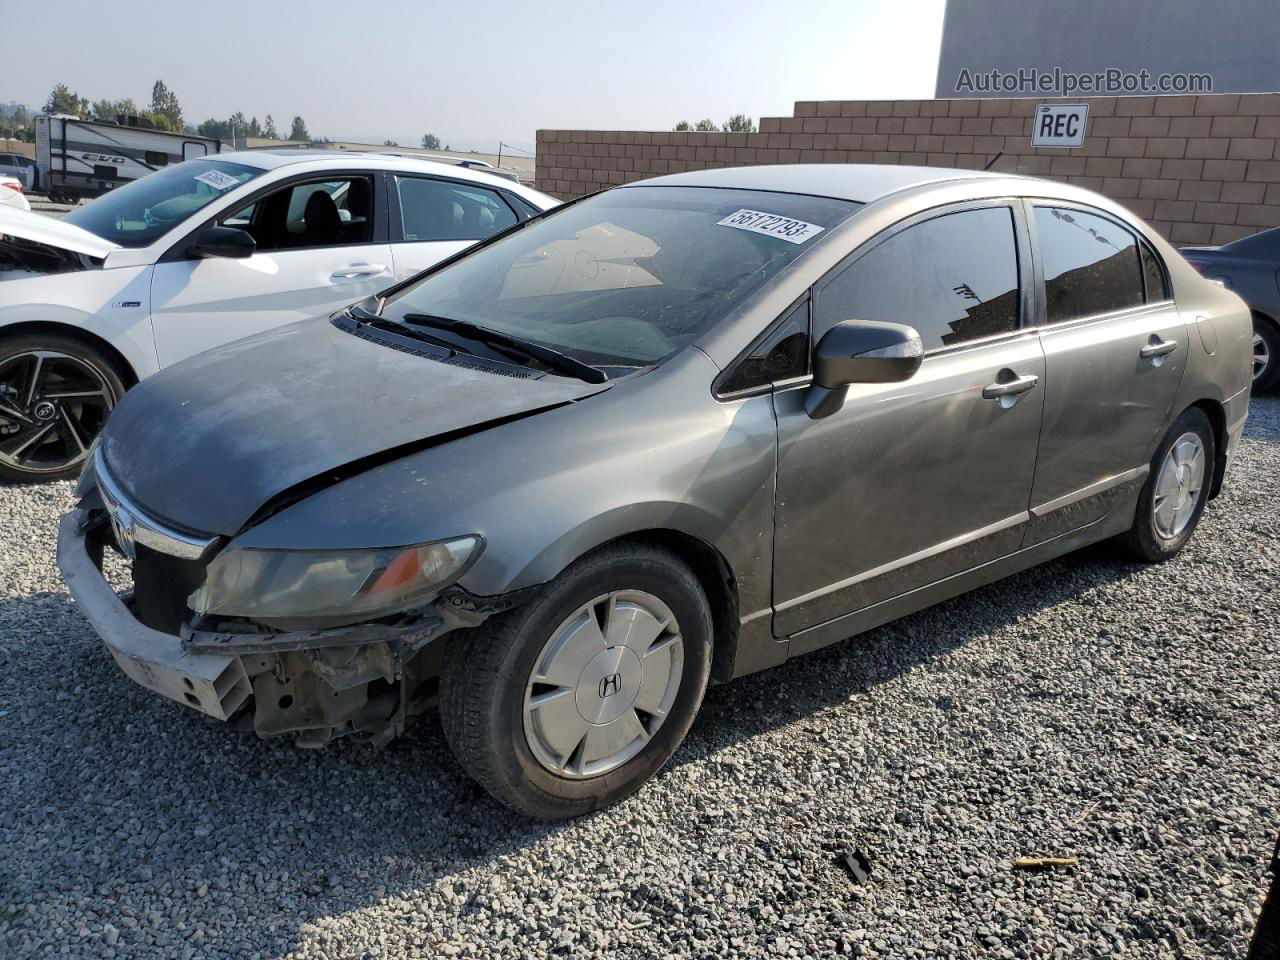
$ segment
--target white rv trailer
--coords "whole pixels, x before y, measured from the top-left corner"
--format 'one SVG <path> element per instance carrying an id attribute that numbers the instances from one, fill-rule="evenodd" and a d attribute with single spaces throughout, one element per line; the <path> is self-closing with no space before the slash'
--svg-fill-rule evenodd
<path id="1" fill-rule="evenodd" d="M 86 121 L 61 115 L 40 115 L 35 118 L 36 134 L 36 159 L 40 172 L 40 181 L 51 199 L 75 201 L 81 198 L 91 198 L 166 166 L 221 151 L 221 140 L 182 133 L 175 133 L 103 120 Z"/>

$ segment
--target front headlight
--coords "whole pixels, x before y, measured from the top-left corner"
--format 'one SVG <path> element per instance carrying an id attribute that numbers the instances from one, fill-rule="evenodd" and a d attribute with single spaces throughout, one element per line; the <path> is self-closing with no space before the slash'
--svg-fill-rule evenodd
<path id="1" fill-rule="evenodd" d="M 216 556 L 207 569 L 205 583 L 187 599 L 196 613 L 249 618 L 260 621 L 307 621 L 336 624 L 380 617 L 411 608 L 460 577 L 482 548 L 484 540 L 473 535 L 421 545 L 381 549 L 326 551 L 231 548 Z"/>

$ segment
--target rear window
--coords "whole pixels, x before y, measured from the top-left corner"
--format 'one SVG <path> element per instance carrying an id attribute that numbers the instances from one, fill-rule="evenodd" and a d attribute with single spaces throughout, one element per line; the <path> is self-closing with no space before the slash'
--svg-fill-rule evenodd
<path id="1" fill-rule="evenodd" d="M 695 187 L 625 187 L 602 194 L 553 213 L 421 280 L 392 297 L 382 312 L 393 320 L 412 312 L 468 321 L 560 350 L 588 363 L 606 366 L 648 366 L 659 362 L 698 339 L 759 288 L 824 239 L 861 205 L 853 202 L 789 194 Z"/>
<path id="2" fill-rule="evenodd" d="M 1035 207 L 1035 220 L 1044 273 L 1048 323 L 1054 323 L 1112 312 L 1141 305 L 1145 302 L 1143 269 L 1136 240 L 1132 233 L 1110 220 L 1074 209 L 1050 207 Z"/>
<path id="3" fill-rule="evenodd" d="M 148 246 L 171 229 L 207 205 L 237 189 L 263 172 L 260 168 L 218 160 L 200 159 L 178 164 L 148 175 L 103 195 L 66 215 L 65 221 L 122 246 L 134 248 Z"/>

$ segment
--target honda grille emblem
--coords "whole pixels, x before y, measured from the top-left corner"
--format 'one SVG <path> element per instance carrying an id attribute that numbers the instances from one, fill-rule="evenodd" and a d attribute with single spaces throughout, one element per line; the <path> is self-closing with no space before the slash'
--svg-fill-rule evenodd
<path id="1" fill-rule="evenodd" d="M 130 560 L 136 559 L 135 536 L 135 519 L 125 508 L 118 506 L 111 514 L 111 523 L 117 544 L 122 553 Z"/>

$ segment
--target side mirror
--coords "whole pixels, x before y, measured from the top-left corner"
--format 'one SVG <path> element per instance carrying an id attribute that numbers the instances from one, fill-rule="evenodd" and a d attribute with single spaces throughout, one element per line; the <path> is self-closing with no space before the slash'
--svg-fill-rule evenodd
<path id="1" fill-rule="evenodd" d="M 922 339 L 915 329 L 906 325 L 869 321 L 849 320 L 836 324 L 819 340 L 814 355 L 814 382 L 805 399 L 806 412 L 812 420 L 830 416 L 843 405 L 848 385 L 855 383 L 891 383 L 909 380 L 920 367 L 924 354 Z"/>
<path id="2" fill-rule="evenodd" d="M 189 249 L 189 254 L 196 258 L 222 258 L 241 259 L 251 257 L 256 249 L 256 241 L 247 231 L 238 228 L 218 225 L 214 225 L 206 229 Z"/>

